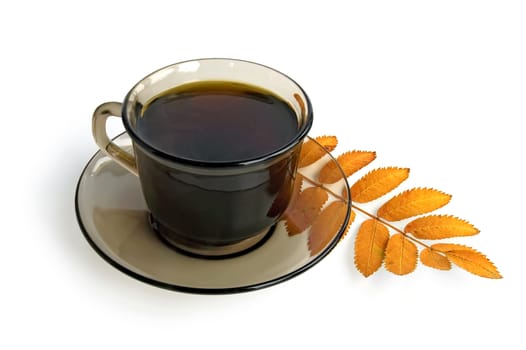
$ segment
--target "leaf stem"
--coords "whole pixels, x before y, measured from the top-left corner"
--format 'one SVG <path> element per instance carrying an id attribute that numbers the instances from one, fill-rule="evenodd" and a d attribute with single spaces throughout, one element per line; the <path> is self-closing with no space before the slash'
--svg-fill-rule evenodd
<path id="1" fill-rule="evenodd" d="M 335 197 L 347 203 L 348 201 L 347 199 L 342 196 L 338 194 L 337 194 L 322 184 L 309 178 L 305 176 L 302 177 L 308 182 L 315 186 L 319 187 L 323 189 Z"/>
<path id="2" fill-rule="evenodd" d="M 353 204 L 351 204 L 351 207 L 356 210 L 367 216 L 371 217 L 373 219 L 378 221 L 396 231 L 402 234 L 407 238 L 412 241 L 418 244 L 427 248 L 431 248 L 429 246 L 413 237 L 409 235 L 397 227 L 393 225 L 379 217 L 372 214 Z"/>
<path id="3" fill-rule="evenodd" d="M 373 219 L 378 221 L 394 230 L 399 233 L 403 235 L 408 239 L 424 247 L 431 249 L 431 247 L 415 238 L 409 235 L 397 227 L 393 225 L 381 218 L 368 212 L 361 208 L 351 203 L 352 208 Z M 307 177 L 303 176 L 306 181 L 313 185 L 321 188 L 333 195 L 335 197 L 347 203 L 349 202 L 348 199 L 334 192 L 322 184 Z"/>

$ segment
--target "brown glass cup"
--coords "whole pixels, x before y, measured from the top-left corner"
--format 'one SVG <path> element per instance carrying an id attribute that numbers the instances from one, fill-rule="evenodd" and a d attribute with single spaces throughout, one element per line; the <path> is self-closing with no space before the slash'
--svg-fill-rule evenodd
<path id="1" fill-rule="evenodd" d="M 221 256 L 239 253 L 250 248 L 265 238 L 288 206 L 295 177 L 298 158 L 302 143 L 311 127 L 313 119 L 311 104 L 306 94 L 298 84 L 284 74 L 265 66 L 246 61 L 230 59 L 199 59 L 174 64 L 153 72 L 140 81 L 128 92 L 123 103 L 110 102 L 100 105 L 95 111 L 93 117 L 93 135 L 98 146 L 110 157 L 129 171 L 139 177 L 143 194 L 150 213 L 152 227 L 166 241 L 178 248 L 190 253 L 207 256 Z M 148 102 L 168 91 L 187 83 L 215 81 L 240 83 L 265 89 L 286 102 L 297 117 L 298 127 L 295 137 L 279 149 L 260 157 L 239 162 L 211 162 L 179 158 L 164 152 L 139 137 L 136 127 L 137 121 Z M 111 141 L 106 134 L 106 119 L 111 116 L 121 116 L 126 130 L 133 142 L 133 154 L 126 152 Z"/>

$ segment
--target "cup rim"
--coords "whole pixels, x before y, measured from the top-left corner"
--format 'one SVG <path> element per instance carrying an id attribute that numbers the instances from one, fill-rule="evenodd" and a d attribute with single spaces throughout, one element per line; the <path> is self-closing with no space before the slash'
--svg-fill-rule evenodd
<path id="1" fill-rule="evenodd" d="M 155 156 L 169 161 L 191 166 L 221 168 L 245 166 L 259 164 L 280 156 L 286 153 L 292 149 L 306 137 L 312 126 L 313 122 L 313 116 L 312 105 L 308 96 L 302 87 L 294 80 L 287 75 L 271 67 L 251 61 L 239 59 L 227 58 L 201 58 L 182 61 L 168 65 L 154 71 L 147 75 L 135 84 L 126 95 L 122 107 L 122 118 L 124 126 L 126 130 L 134 142 L 151 154 Z M 252 159 L 237 161 L 207 161 L 197 160 L 180 157 L 170 154 L 158 149 L 141 139 L 130 124 L 126 115 L 127 108 L 131 95 L 144 80 L 161 71 L 166 70 L 180 64 L 199 61 L 197 62 L 208 61 L 231 61 L 242 62 L 256 65 L 275 72 L 289 80 L 299 89 L 304 96 L 307 107 L 307 113 L 305 122 L 298 131 L 294 138 L 281 147 L 269 153 Z"/>

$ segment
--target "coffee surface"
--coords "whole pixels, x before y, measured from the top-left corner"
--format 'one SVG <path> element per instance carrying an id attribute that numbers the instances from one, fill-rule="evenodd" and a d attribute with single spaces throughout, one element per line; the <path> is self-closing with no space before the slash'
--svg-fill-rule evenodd
<path id="1" fill-rule="evenodd" d="M 267 91 L 244 84 L 211 81 L 184 85 L 157 97 L 146 106 L 142 116 L 137 119 L 136 129 L 139 137 L 154 148 L 173 156 L 190 160 L 206 162 L 231 162 L 251 160 L 271 153 L 286 145 L 298 134 L 298 123 L 295 113 L 287 103 Z"/>

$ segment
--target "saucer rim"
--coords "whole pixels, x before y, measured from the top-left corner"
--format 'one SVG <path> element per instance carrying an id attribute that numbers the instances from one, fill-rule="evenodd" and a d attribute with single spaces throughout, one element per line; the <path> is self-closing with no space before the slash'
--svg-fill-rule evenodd
<path id="1" fill-rule="evenodd" d="M 80 185 L 88 167 L 95 157 L 103 152 L 98 149 L 86 163 L 78 179 L 75 192 L 75 211 L 78 224 L 84 237 L 95 252 L 108 263 L 115 268 L 125 274 L 144 283 L 160 288 L 172 291 L 182 292 L 195 294 L 214 295 L 243 293 L 267 288 L 291 279 L 303 273 L 324 259 L 336 246 L 345 232 L 350 218 L 351 208 L 350 203 L 347 207 L 347 212 L 343 223 L 339 231 L 329 245 L 313 259 L 307 263 L 282 276 L 266 281 L 259 283 L 243 286 L 220 288 L 199 288 L 183 286 L 167 283 L 143 276 L 125 267 L 107 255 L 92 239 L 82 221 L 79 205 L 79 197 Z M 305 137 L 314 142 L 326 152 L 339 169 L 343 172 L 340 166 L 332 154 L 321 145 L 313 138 L 307 136 Z M 347 194 L 347 198 L 351 198 L 349 185 L 346 177 L 344 177 L 344 183 Z M 126 131 L 114 137 L 112 142 L 127 133 Z"/>

